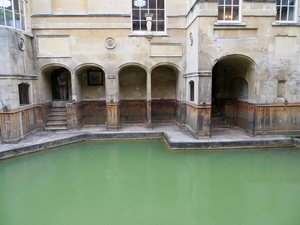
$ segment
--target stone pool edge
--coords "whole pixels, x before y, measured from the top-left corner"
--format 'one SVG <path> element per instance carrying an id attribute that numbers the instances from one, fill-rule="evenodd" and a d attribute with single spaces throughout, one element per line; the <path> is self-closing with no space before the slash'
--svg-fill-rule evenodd
<path id="1" fill-rule="evenodd" d="M 136 139 L 138 140 L 145 139 L 143 140 L 152 139 L 163 139 L 170 150 L 193 150 L 197 149 L 201 150 L 205 150 L 237 148 L 241 148 L 276 147 L 300 147 L 300 138 L 271 138 L 263 139 L 265 138 L 251 139 L 229 140 L 211 140 L 211 139 L 194 142 L 182 141 L 173 141 L 171 137 L 165 132 L 137 132 L 115 133 L 90 133 L 86 132 L 88 133 L 76 134 L 67 137 L 59 138 L 41 143 L 36 143 L 28 144 L 23 146 L 8 150 L 0 151 L 0 160 L 36 152 L 61 146 L 75 143 L 83 141 L 96 140 L 104 141 L 123 140 L 132 140 Z"/>

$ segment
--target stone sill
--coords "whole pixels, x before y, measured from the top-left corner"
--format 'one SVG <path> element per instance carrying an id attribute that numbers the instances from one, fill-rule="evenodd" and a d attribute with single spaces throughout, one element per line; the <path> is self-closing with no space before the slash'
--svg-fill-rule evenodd
<path id="1" fill-rule="evenodd" d="M 240 22 L 214 22 L 214 25 L 217 26 L 244 26 L 242 27 L 246 26 L 246 23 Z"/>
<path id="2" fill-rule="evenodd" d="M 300 26 L 300 23 L 296 22 L 274 22 L 273 21 L 272 26 Z"/>
<path id="3" fill-rule="evenodd" d="M 129 14 L 34 14 L 30 16 L 33 17 L 131 17 L 131 15 Z"/>
<path id="4" fill-rule="evenodd" d="M 145 37 L 149 36 L 158 37 L 167 37 L 171 36 L 166 33 L 165 32 L 161 33 L 154 33 L 156 32 L 150 33 L 145 32 L 141 33 L 137 33 L 133 32 L 127 35 L 130 37 Z"/>

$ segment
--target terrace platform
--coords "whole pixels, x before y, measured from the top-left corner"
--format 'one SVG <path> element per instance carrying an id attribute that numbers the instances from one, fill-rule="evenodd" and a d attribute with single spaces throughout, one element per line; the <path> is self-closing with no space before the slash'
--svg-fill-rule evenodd
<path id="1" fill-rule="evenodd" d="M 164 139 L 170 150 L 197 150 L 229 149 L 248 148 L 248 149 L 261 147 L 265 148 L 272 147 L 280 147 L 291 146 L 300 147 L 300 139 L 286 136 L 268 136 L 252 137 L 248 135 L 242 130 L 236 127 L 229 129 L 213 129 L 211 138 L 206 137 L 201 139 L 195 139 L 185 128 L 181 129 L 174 125 L 157 125 L 150 129 L 143 125 L 131 125 L 129 126 L 123 126 L 120 131 L 108 132 L 105 126 L 84 126 L 78 131 L 50 132 L 41 132 L 33 135 L 17 144 L 0 144 L 0 159 L 3 159 L 51 148 L 87 140 L 118 140 L 141 139 Z"/>

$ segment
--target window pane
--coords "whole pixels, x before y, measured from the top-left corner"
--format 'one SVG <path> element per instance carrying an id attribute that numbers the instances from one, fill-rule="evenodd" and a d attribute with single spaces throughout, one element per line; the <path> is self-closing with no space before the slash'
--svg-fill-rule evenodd
<path id="1" fill-rule="evenodd" d="M 0 25 L 5 25 L 4 22 L 4 11 L 0 9 Z"/>
<path id="2" fill-rule="evenodd" d="M 275 3 L 279 6 L 281 4 L 281 0 L 277 0 L 277 3 Z"/>
<path id="3" fill-rule="evenodd" d="M 148 14 L 148 10 L 141 10 L 141 18 L 142 20 L 146 20 L 145 14 Z"/>
<path id="4" fill-rule="evenodd" d="M 224 16 L 223 18 L 224 14 L 224 7 L 223 6 L 219 6 L 218 9 L 218 20 L 224 20 Z"/>
<path id="5" fill-rule="evenodd" d="M 19 1 L 18 0 L 14 0 L 14 11 L 17 13 L 21 12 L 19 10 Z"/>
<path id="6" fill-rule="evenodd" d="M 282 5 L 288 5 L 288 0 L 282 0 Z"/>
<path id="7" fill-rule="evenodd" d="M 20 15 L 16 13 L 15 14 L 15 28 L 21 29 Z"/>
<path id="8" fill-rule="evenodd" d="M 12 1 L 11 0 L 7 0 L 7 1 L 9 5 L 8 7 L 5 7 L 5 10 L 8 10 L 12 11 Z"/>
<path id="9" fill-rule="evenodd" d="M 239 20 L 239 7 L 234 6 L 233 9 L 233 20 Z"/>
<path id="10" fill-rule="evenodd" d="M 293 21 L 294 19 L 294 7 L 289 7 L 289 12 L 288 19 L 289 21 Z"/>
<path id="11" fill-rule="evenodd" d="M 225 4 L 227 5 L 231 5 L 232 1 L 233 0 L 225 0 Z"/>
<path id="12" fill-rule="evenodd" d="M 140 21 L 133 21 L 133 30 L 140 30 Z"/>
<path id="13" fill-rule="evenodd" d="M 157 10 L 157 14 L 158 12 L 157 16 L 157 20 L 164 20 L 164 10 Z"/>
<path id="14" fill-rule="evenodd" d="M 276 7 L 276 20 L 280 20 L 280 7 Z"/>
<path id="15" fill-rule="evenodd" d="M 158 21 L 157 24 L 157 30 L 160 31 L 164 31 L 164 22 L 162 21 Z"/>
<path id="16" fill-rule="evenodd" d="M 25 27 L 25 17 L 24 16 L 20 16 L 22 17 L 21 23 L 23 24 L 21 24 L 22 28 L 22 30 L 26 30 Z"/>
<path id="17" fill-rule="evenodd" d="M 233 5 L 239 5 L 239 0 L 233 0 Z"/>
<path id="18" fill-rule="evenodd" d="M 156 9 L 156 0 L 149 0 L 149 8 L 152 9 Z"/>
<path id="19" fill-rule="evenodd" d="M 152 23 L 151 31 L 157 31 L 157 30 L 156 26 L 157 24 L 154 20 Z"/>
<path id="20" fill-rule="evenodd" d="M 156 10 L 149 10 L 150 13 L 153 14 L 152 20 L 157 20 L 156 14 Z"/>
<path id="21" fill-rule="evenodd" d="M 157 0 L 157 8 L 160 9 L 164 9 L 164 0 Z"/>
<path id="22" fill-rule="evenodd" d="M 281 16 L 281 20 L 287 20 L 287 7 L 282 7 Z"/>
<path id="23" fill-rule="evenodd" d="M 12 12 L 8 11 L 5 11 L 6 22 L 6 26 L 10 26 L 13 27 L 14 26 L 13 21 L 13 17 Z"/>
<path id="24" fill-rule="evenodd" d="M 20 1 L 20 14 L 25 15 L 24 10 L 24 2 L 21 0 Z"/>
<path id="25" fill-rule="evenodd" d="M 225 20 L 231 20 L 231 16 L 232 18 L 231 13 L 231 7 L 226 6 L 225 9 Z"/>
<path id="26" fill-rule="evenodd" d="M 224 0 L 219 0 L 219 5 L 224 5 Z"/>
<path id="27" fill-rule="evenodd" d="M 290 0 L 289 3 L 290 7 L 291 6 L 295 4 L 294 2 L 296 2 L 294 0 Z"/>
<path id="28" fill-rule="evenodd" d="M 133 10 L 133 15 L 132 16 L 133 20 L 137 20 L 140 19 L 139 16 L 139 10 Z"/>
<path id="29" fill-rule="evenodd" d="M 141 30 L 147 30 L 146 25 L 146 21 L 141 21 Z"/>

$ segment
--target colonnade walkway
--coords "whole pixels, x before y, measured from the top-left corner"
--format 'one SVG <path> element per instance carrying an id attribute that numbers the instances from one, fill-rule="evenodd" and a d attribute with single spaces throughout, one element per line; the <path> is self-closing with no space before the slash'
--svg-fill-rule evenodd
<path id="1" fill-rule="evenodd" d="M 15 144 L 0 144 L 0 159 L 3 159 L 51 148 L 82 141 L 95 140 L 111 140 L 150 139 L 164 139 L 168 150 L 208 150 L 219 149 L 228 150 L 245 148 L 249 149 L 258 148 L 279 147 L 291 146 L 300 147 L 300 139 L 295 137 L 281 136 L 267 136 L 253 137 L 248 135 L 242 130 L 236 127 L 229 129 L 218 129 L 212 130 L 212 134 L 211 138 L 207 137 L 199 139 L 195 139 L 185 128 L 180 129 L 175 125 L 157 125 L 150 129 L 145 126 L 131 125 L 129 126 L 124 126 L 118 131 L 106 131 L 106 126 L 83 126 L 80 130 L 60 132 L 42 132 L 32 135 L 19 143 Z"/>

